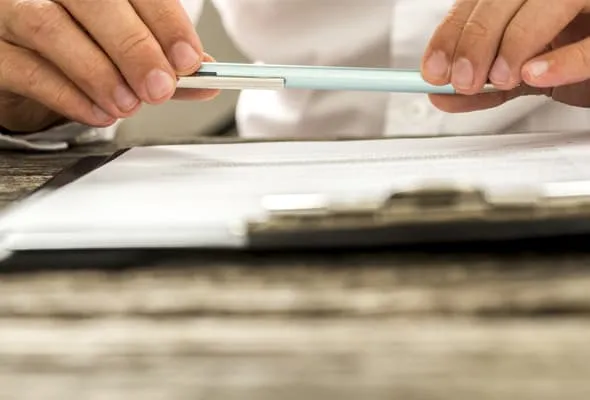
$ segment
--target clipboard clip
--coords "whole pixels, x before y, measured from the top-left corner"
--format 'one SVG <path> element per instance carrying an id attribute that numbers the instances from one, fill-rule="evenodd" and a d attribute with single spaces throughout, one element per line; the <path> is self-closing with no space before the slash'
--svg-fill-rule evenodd
<path id="1" fill-rule="evenodd" d="M 484 223 L 547 220 L 574 217 L 590 216 L 590 195 L 567 196 L 557 195 L 560 191 L 554 187 L 552 191 L 540 191 L 533 188 L 522 187 L 501 191 L 489 192 L 484 189 L 452 183 L 425 183 L 425 184 L 396 191 L 384 201 L 338 202 L 332 202 L 322 195 L 311 194 L 289 195 L 275 195 L 264 198 L 262 204 L 267 216 L 264 219 L 249 221 L 248 230 L 251 235 L 262 234 L 331 231 L 411 226 L 443 225 L 449 223 Z"/>

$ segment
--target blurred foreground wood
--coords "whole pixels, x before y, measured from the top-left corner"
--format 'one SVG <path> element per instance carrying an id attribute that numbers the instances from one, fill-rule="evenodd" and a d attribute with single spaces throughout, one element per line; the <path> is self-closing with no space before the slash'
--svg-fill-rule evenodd
<path id="1" fill-rule="evenodd" d="M 0 276 L 0 399 L 148 399 L 401 399 L 406 400 L 587 399 L 590 393 L 590 248 L 585 239 L 548 241 L 523 247 L 471 248 L 369 252 L 241 254 L 165 253 L 139 259 L 124 269 L 99 269 L 89 259 L 86 268 L 75 270 L 42 268 L 6 271 Z M 85 149 L 64 154 L 46 155 L 0 155 L 0 201 L 4 206 L 33 190 L 61 169 L 85 154 L 111 149 Z"/>

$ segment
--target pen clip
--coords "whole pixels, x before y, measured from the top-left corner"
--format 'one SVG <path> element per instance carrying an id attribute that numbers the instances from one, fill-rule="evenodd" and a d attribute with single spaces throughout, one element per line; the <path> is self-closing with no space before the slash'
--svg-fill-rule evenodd
<path id="1" fill-rule="evenodd" d="M 177 84 L 177 88 L 190 89 L 209 89 L 232 90 L 280 90 L 285 88 L 285 80 L 282 78 L 270 78 L 248 77 L 233 77 L 206 75 L 195 75 L 187 77 L 180 77 Z"/>

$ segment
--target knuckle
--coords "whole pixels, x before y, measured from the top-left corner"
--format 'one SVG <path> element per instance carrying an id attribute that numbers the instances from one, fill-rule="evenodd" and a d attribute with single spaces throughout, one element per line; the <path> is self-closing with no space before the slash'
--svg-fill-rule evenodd
<path id="1" fill-rule="evenodd" d="M 519 22 L 513 21 L 506 29 L 504 34 L 504 38 L 503 43 L 521 43 L 525 41 L 523 40 L 530 36 L 531 29 Z"/>
<path id="2" fill-rule="evenodd" d="M 461 32 L 464 28 L 467 22 L 469 17 L 472 13 L 473 8 L 475 4 L 479 0 L 469 0 L 471 1 L 456 2 L 446 15 L 444 19 L 443 25 L 450 29 L 454 31 Z"/>
<path id="3" fill-rule="evenodd" d="M 95 60 L 90 59 L 80 70 L 84 72 L 80 76 L 80 80 L 79 85 L 85 88 L 91 88 L 96 92 L 103 92 L 111 87 L 111 83 L 116 75 L 114 68 L 111 68 L 110 64 L 106 62 L 101 58 Z"/>
<path id="4" fill-rule="evenodd" d="M 16 57 L 6 57 L 0 60 L 0 86 L 8 88 L 21 93 L 32 93 L 37 92 L 44 83 L 45 67 L 42 63 L 32 62 L 26 62 Z"/>
<path id="5" fill-rule="evenodd" d="M 85 64 L 83 68 L 84 72 L 84 76 L 88 77 L 88 81 L 93 81 L 95 77 L 101 80 L 107 75 L 104 60 L 101 58 L 88 58 L 85 62 Z"/>
<path id="6" fill-rule="evenodd" d="M 464 35 L 470 38 L 477 40 L 487 39 L 491 37 L 491 29 L 487 24 L 482 21 L 475 19 L 473 19 L 468 21 L 465 25 L 464 31 Z"/>
<path id="7" fill-rule="evenodd" d="M 162 43 L 160 44 L 169 45 L 179 40 L 186 39 L 188 26 L 184 26 L 183 22 L 179 17 L 179 13 L 171 7 L 158 7 L 151 21 L 150 20 L 152 28 L 159 33 L 158 37 Z"/>
<path id="8" fill-rule="evenodd" d="M 64 83 L 59 85 L 55 90 L 53 94 L 55 100 L 55 104 L 58 104 L 66 106 L 71 103 L 74 96 L 74 94 L 70 85 Z"/>
<path id="9" fill-rule="evenodd" d="M 21 0 L 15 3 L 12 10 L 12 17 L 7 25 L 9 32 L 14 36 L 20 37 L 24 39 L 38 40 L 50 36 L 55 32 L 61 29 L 67 21 L 67 15 L 60 5 L 54 2 L 46 1 Z"/>
<path id="10" fill-rule="evenodd" d="M 35 68 L 23 61 L 18 52 L 10 52 L 7 54 L 3 54 L 3 57 L 0 57 L 0 87 L 3 88 L 22 89 L 27 87 L 31 68 Z"/>
<path id="11" fill-rule="evenodd" d="M 127 57 L 142 53 L 147 51 L 151 51 L 153 47 L 153 43 L 152 36 L 149 31 L 134 31 L 123 38 L 119 43 L 117 47 L 119 52 L 122 56 Z"/>
<path id="12" fill-rule="evenodd" d="M 590 43 L 586 44 L 584 43 L 580 43 L 573 46 L 574 56 L 577 58 L 580 65 L 584 71 L 590 71 Z"/>
<path id="13" fill-rule="evenodd" d="M 171 22 L 177 23 L 176 18 L 178 14 L 172 7 L 156 7 L 155 12 L 154 23 L 161 24 Z"/>
<path id="14" fill-rule="evenodd" d="M 437 28 L 430 42 L 430 46 L 441 49 L 447 49 L 451 54 L 457 44 L 463 30 L 465 22 L 464 19 L 457 18 L 453 15 L 448 15 L 444 20 Z"/>
<path id="15" fill-rule="evenodd" d="M 3 57 L 0 57 L 0 87 L 4 87 L 8 86 L 13 79 L 14 75 L 14 71 L 17 69 L 14 62 L 14 58 L 9 55 L 3 55 Z"/>
<path id="16" fill-rule="evenodd" d="M 456 13 L 451 12 L 447 17 L 446 17 L 443 23 L 443 26 L 451 30 L 455 31 L 459 31 L 459 32 L 463 30 L 466 24 L 466 22 L 464 18 Z"/>
<path id="17" fill-rule="evenodd" d="M 27 85 L 27 87 L 33 89 L 39 87 L 43 82 L 43 65 L 35 63 L 28 66 L 22 70 L 22 80 L 23 84 Z"/>

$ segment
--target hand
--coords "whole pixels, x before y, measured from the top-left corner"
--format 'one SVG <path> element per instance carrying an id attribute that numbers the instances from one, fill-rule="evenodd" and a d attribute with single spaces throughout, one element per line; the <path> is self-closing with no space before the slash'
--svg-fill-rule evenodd
<path id="1" fill-rule="evenodd" d="M 15 131 L 32 131 L 41 129 L 64 118 L 96 126 L 109 126 L 118 119 L 131 116 L 140 109 L 141 103 L 160 104 L 175 96 L 177 76 L 193 74 L 204 60 L 212 60 L 203 51 L 201 43 L 190 20 L 178 0 L 121 0 L 115 1 L 81 0 L 0 0 L 0 126 Z M 215 90 L 179 91 L 178 96 L 184 99 L 208 99 L 218 94 Z"/>
<path id="2" fill-rule="evenodd" d="M 422 72 L 425 80 L 436 85 L 452 84 L 460 95 L 432 95 L 431 100 L 435 106 L 446 112 L 466 112 L 495 107 L 517 97 L 527 95 L 547 95 L 560 102 L 573 106 L 590 107 L 590 13 L 590 0 L 457 0 L 454 7 L 436 31 L 426 51 L 422 66 Z M 486 94 L 477 94 L 488 80 L 502 92 Z"/>

